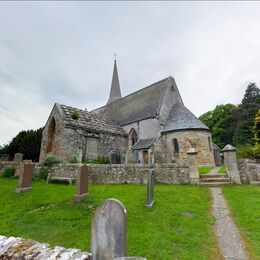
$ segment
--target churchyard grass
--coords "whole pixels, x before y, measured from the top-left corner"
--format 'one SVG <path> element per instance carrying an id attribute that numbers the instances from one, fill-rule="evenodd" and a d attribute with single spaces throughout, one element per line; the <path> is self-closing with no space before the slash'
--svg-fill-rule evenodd
<path id="1" fill-rule="evenodd" d="M 225 165 L 222 165 L 218 172 L 220 174 L 226 173 L 226 169 Z"/>
<path id="2" fill-rule="evenodd" d="M 249 252 L 251 256 L 251 259 L 260 259 L 260 186 L 246 185 L 240 185 L 238 186 L 229 186 L 223 187 L 223 192 L 227 201 L 235 222 L 239 228 L 245 242 L 246 248 Z"/>
<path id="3" fill-rule="evenodd" d="M 8 179 L 0 178 L 0 235 L 15 236 L 32 239 L 42 242 L 48 243 L 54 246 L 58 245 L 68 247 L 78 248 L 88 251 L 90 243 L 90 233 L 91 221 L 96 207 L 105 200 L 112 197 L 121 200 L 127 208 L 128 216 L 128 255 L 146 256 L 148 260 L 155 259 L 218 259 L 219 253 L 213 230 L 214 220 L 211 214 L 210 197 L 209 189 L 197 186 L 185 185 L 170 185 L 156 184 L 154 193 L 155 203 L 154 208 L 145 208 L 146 196 L 146 185 L 123 184 L 119 185 L 89 185 L 90 195 L 79 204 L 72 201 L 76 189 L 76 185 L 54 184 L 46 184 L 40 181 L 33 181 L 31 191 L 18 194 L 14 192 L 18 182 L 18 179 Z"/>
<path id="4" fill-rule="evenodd" d="M 215 167 L 211 166 L 201 166 L 203 167 L 199 167 L 198 170 L 200 174 L 207 174 Z"/>

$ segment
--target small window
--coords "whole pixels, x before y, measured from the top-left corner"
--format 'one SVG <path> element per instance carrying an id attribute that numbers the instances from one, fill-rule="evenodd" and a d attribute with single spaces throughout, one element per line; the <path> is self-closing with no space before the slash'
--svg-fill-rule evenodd
<path id="1" fill-rule="evenodd" d="M 130 132 L 129 133 L 129 138 L 128 136 L 129 140 L 129 148 L 131 148 L 137 141 L 137 134 L 135 130 L 135 129 L 132 128 Z"/>
<path id="2" fill-rule="evenodd" d="M 175 138 L 174 137 L 173 142 L 174 153 L 179 153 L 179 147 L 178 140 Z"/>
<path id="3" fill-rule="evenodd" d="M 212 149 L 211 138 L 209 137 L 208 138 L 208 142 L 209 150 L 211 153 Z"/>

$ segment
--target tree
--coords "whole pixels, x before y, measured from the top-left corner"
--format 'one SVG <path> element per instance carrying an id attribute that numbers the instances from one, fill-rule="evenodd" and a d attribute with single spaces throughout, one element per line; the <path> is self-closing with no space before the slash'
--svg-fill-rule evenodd
<path id="1" fill-rule="evenodd" d="M 42 133 L 43 128 L 40 128 L 36 130 L 31 130 L 23 131 L 19 132 L 18 135 L 13 138 L 11 142 L 0 149 L 0 154 L 9 154 L 10 157 L 13 158 L 15 153 L 19 152 L 24 154 L 24 159 L 30 159 L 34 161 L 38 161 L 40 152 Z"/>
<path id="2" fill-rule="evenodd" d="M 260 108 L 260 90 L 256 85 L 255 83 L 250 83 L 247 88 L 241 104 L 238 107 L 238 109 L 235 116 L 236 120 L 238 123 L 235 130 L 233 141 L 235 145 L 247 145 L 245 144 L 254 145 L 255 143 L 253 130 L 256 113 Z"/>
<path id="3" fill-rule="evenodd" d="M 256 146 L 260 146 L 260 110 L 258 110 L 255 118 L 254 133 L 254 137 L 256 145 Z"/>
<path id="4" fill-rule="evenodd" d="M 222 148 L 227 144 L 233 144 L 232 141 L 233 135 L 236 127 L 236 123 L 234 120 L 234 116 L 237 109 L 236 105 L 230 104 L 226 104 L 224 105 L 220 105 L 216 106 L 214 110 L 210 111 L 207 112 L 199 117 L 200 120 L 207 126 L 211 129 L 213 142 Z"/>

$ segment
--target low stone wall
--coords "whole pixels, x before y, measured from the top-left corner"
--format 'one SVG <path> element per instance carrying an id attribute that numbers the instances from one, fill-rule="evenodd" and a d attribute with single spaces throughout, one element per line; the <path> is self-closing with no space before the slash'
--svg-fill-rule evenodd
<path id="1" fill-rule="evenodd" d="M 102 184 L 132 183 L 143 184 L 147 182 L 147 174 L 149 170 L 149 165 L 130 164 L 128 165 L 109 165 L 111 164 L 104 165 L 88 164 L 89 172 L 89 183 Z M 190 183 L 189 173 L 189 169 L 187 165 L 173 164 L 155 164 L 154 169 L 155 171 L 156 181 L 160 183 L 175 184 L 186 184 Z M 48 170 L 51 175 L 58 177 L 71 177 L 76 178 L 79 164 L 63 163 L 54 165 L 52 167 L 48 167 Z M 21 164 L 10 162 L 0 162 L 0 174 L 3 169 L 8 166 L 20 167 Z M 36 174 L 38 170 L 42 167 L 39 163 L 33 163 L 33 173 Z"/>
<path id="2" fill-rule="evenodd" d="M 239 159 L 238 162 L 238 167 L 240 174 L 242 184 L 243 183 L 248 183 L 253 182 L 260 181 L 260 163 L 257 163 L 256 161 L 248 159 Z"/>
<path id="3" fill-rule="evenodd" d="M 39 260 L 52 259 L 65 259 L 69 260 L 72 259 L 79 259 L 86 260 L 91 259 L 89 252 L 83 252 L 78 249 L 68 249 L 61 247 L 57 246 L 53 249 L 47 244 L 39 243 L 33 240 L 19 238 L 0 236 L 0 259 L 35 259 Z"/>

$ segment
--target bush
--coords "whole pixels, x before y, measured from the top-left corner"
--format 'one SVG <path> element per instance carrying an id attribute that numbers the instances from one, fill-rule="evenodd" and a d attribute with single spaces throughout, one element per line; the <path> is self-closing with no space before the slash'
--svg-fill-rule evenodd
<path id="1" fill-rule="evenodd" d="M 173 159 L 172 158 L 171 163 L 175 164 L 177 162 L 175 161 L 177 160 Z"/>
<path id="2" fill-rule="evenodd" d="M 46 168 L 42 168 L 38 170 L 40 171 L 37 172 L 37 176 L 39 180 L 46 180 L 48 176 L 48 169 Z"/>
<path id="3" fill-rule="evenodd" d="M 90 160 L 92 159 L 87 159 L 83 160 L 83 163 L 86 164 L 110 164 L 110 161 L 108 157 L 102 156 L 100 157 L 96 158 L 98 159 L 94 159 Z"/>
<path id="4" fill-rule="evenodd" d="M 71 163 L 78 163 L 80 162 L 76 159 L 78 158 L 74 158 L 69 161 Z"/>
<path id="5" fill-rule="evenodd" d="M 44 159 L 43 161 L 43 165 L 47 166 L 51 166 L 55 164 L 62 163 L 63 161 L 57 156 L 52 154 L 48 154 Z"/>
<path id="6" fill-rule="evenodd" d="M 245 145 L 246 146 L 241 146 L 237 147 L 237 157 L 239 158 L 243 158 L 254 159 L 259 161 L 260 159 L 260 147 L 259 145 L 255 146 Z"/>
<path id="7" fill-rule="evenodd" d="M 6 178 L 10 178 L 15 176 L 15 168 L 12 166 L 7 166 L 3 171 L 3 177 Z"/>
<path id="8" fill-rule="evenodd" d="M 76 112 L 71 113 L 71 118 L 75 120 L 78 120 L 79 118 L 79 113 L 75 111 Z"/>

